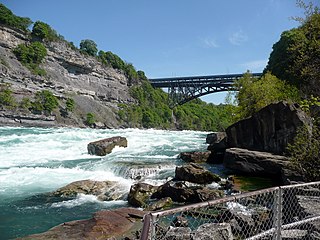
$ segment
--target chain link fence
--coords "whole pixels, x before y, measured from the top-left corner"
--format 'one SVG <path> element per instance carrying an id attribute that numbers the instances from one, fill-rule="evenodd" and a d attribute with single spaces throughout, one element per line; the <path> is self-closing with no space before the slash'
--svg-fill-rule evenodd
<path id="1" fill-rule="evenodd" d="M 190 205 L 168 210 L 150 213 L 144 216 L 144 225 L 142 231 L 141 240 L 151 239 L 154 240 L 169 240 L 240 239 L 320 239 L 320 182 L 311 182 L 313 183 L 299 184 L 270 188 L 258 191 L 235 195 L 220 199 Z"/>

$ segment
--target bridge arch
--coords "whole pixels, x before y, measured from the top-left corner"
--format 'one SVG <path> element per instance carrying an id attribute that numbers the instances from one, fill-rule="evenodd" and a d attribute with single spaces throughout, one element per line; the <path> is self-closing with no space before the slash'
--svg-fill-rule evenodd
<path id="1" fill-rule="evenodd" d="M 243 74 L 228 74 L 226 75 L 219 75 L 201 76 L 181 77 L 165 78 L 149 79 L 149 80 L 154 88 L 167 88 L 169 96 L 169 104 L 171 108 L 188 102 L 196 98 L 206 95 L 219 92 L 229 91 L 234 89 L 234 81 L 243 77 Z M 251 73 L 252 76 L 257 78 L 262 76 L 262 73 Z"/>

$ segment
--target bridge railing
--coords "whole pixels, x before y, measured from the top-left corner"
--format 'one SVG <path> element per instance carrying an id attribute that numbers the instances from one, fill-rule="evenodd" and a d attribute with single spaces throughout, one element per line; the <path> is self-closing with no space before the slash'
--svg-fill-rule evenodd
<path id="1" fill-rule="evenodd" d="M 283 239 L 320 239 L 320 182 L 313 182 L 311 183 L 291 185 L 271 188 L 243 194 L 235 195 L 220 199 L 185 206 L 163 211 L 148 213 L 144 218 L 144 224 L 141 237 L 142 240 L 151 239 L 155 240 L 184 239 Z"/>

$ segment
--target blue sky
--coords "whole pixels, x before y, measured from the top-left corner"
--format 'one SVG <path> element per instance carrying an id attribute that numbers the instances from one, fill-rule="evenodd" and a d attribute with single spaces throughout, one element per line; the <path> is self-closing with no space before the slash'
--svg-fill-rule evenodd
<path id="1" fill-rule="evenodd" d="M 74 42 L 77 47 L 82 39 L 93 39 L 97 44 L 99 50 L 112 51 L 128 62 L 133 63 L 137 70 L 143 70 L 149 78 L 179 76 L 242 73 L 248 70 L 255 72 L 261 72 L 266 64 L 274 43 L 279 40 L 280 34 L 284 31 L 295 27 L 299 24 L 289 18 L 293 16 L 303 16 L 303 11 L 296 7 L 296 0 L 173 0 L 93 0 L 89 1 L 81 0 L 0 0 L 17 15 L 29 17 L 34 21 L 40 20 L 47 23 L 67 40 Z M 208 102 L 219 103 L 224 101 L 225 93 L 207 95 L 201 99 Z M 318 6 L 319 0 L 313 0 Z"/>

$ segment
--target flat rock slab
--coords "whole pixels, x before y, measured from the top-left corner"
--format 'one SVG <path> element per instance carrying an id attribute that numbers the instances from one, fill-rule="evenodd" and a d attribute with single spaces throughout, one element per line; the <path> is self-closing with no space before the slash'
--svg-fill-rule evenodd
<path id="1" fill-rule="evenodd" d="M 112 152 L 113 148 L 116 146 L 123 147 L 127 147 L 127 139 L 124 137 L 119 136 L 115 136 L 115 137 L 108 138 L 100 140 L 94 142 L 90 142 L 87 146 L 88 153 L 92 155 L 103 156 Z"/>
<path id="2" fill-rule="evenodd" d="M 100 211 L 94 214 L 93 218 L 85 220 L 74 221 L 61 224 L 43 233 L 31 235 L 20 239 L 31 240 L 31 239 L 46 240 L 55 239 L 59 240 L 88 239 L 112 239 L 122 237 L 131 236 L 132 232 L 142 228 L 142 219 L 144 212 L 136 209 L 130 208 L 120 208 L 112 211 L 108 210 Z"/>

